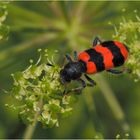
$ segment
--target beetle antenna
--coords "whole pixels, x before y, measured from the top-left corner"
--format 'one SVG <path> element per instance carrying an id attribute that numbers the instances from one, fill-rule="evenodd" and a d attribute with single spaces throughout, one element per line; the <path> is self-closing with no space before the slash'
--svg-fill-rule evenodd
<path id="1" fill-rule="evenodd" d="M 70 62 L 72 62 L 73 61 L 70 56 L 71 55 L 67 54 L 65 55 L 67 60 Z"/>
<path id="2" fill-rule="evenodd" d="M 74 51 L 74 60 L 77 61 L 78 59 L 77 51 Z"/>

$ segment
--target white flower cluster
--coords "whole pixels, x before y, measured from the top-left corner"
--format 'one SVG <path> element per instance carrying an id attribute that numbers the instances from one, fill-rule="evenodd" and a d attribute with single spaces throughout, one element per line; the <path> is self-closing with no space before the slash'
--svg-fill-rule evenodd
<path id="1" fill-rule="evenodd" d="M 63 117 L 68 116 L 72 111 L 72 105 L 75 98 L 74 95 L 63 95 L 63 90 L 64 92 L 63 86 L 60 84 L 59 79 L 59 74 L 60 68 L 55 64 L 52 65 L 54 66 L 48 66 L 46 62 L 41 61 L 45 58 L 42 59 L 42 57 L 48 57 L 48 55 L 46 55 L 47 51 L 45 51 L 45 54 L 41 54 L 39 59 L 37 63 L 33 65 L 33 61 L 29 61 L 31 62 L 31 64 L 27 69 L 22 72 L 18 72 L 14 74 L 12 74 L 14 81 L 12 90 L 12 94 L 20 103 L 19 107 L 15 106 L 13 107 L 18 109 L 19 113 L 19 115 L 24 122 L 27 123 L 33 123 L 35 120 L 41 122 L 44 126 L 49 127 L 58 126 L 59 124 L 59 119 Z M 51 61 L 49 60 L 49 62 L 53 62 Z M 9 107 L 11 107 L 10 104 Z"/>
<path id="2" fill-rule="evenodd" d="M 136 82 L 140 80 L 140 38 L 139 40 L 140 36 L 140 18 L 137 14 L 136 17 L 134 20 L 127 20 L 123 19 L 123 23 L 122 21 L 117 29 L 115 26 L 115 34 L 113 36 L 114 39 L 117 40 L 118 40 L 124 43 L 128 46 L 130 53 L 128 60 L 126 63 L 127 67 L 129 67 L 132 71 L 132 76 L 134 77 L 134 81 L 136 81 Z"/>

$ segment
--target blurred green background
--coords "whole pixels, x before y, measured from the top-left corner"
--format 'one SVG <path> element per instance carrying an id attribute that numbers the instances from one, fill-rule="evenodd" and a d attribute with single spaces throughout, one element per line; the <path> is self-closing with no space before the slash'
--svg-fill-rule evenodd
<path id="1" fill-rule="evenodd" d="M 10 74 L 20 70 L 24 70 L 29 64 L 29 59 L 37 60 L 38 55 L 36 50 L 39 48 L 47 48 L 51 55 L 56 48 L 59 52 L 59 56 L 55 59 L 62 67 L 64 60 L 64 54 L 69 52 L 72 56 L 74 50 L 81 51 L 90 47 L 93 39 L 97 34 L 104 40 L 111 40 L 114 33 L 114 26 L 107 24 L 111 22 L 117 26 L 122 20 L 122 16 L 129 20 L 134 18 L 134 10 L 139 11 L 140 2 L 117 2 L 105 1 L 95 2 L 97 1 L 89 2 L 88 1 L 82 2 L 72 2 L 68 1 L 56 2 L 45 2 L 10 2 L 7 6 L 8 15 L 5 22 L 10 28 L 10 32 L 7 40 L 1 40 L 0 43 L 0 104 L 0 138 L 20 138 L 23 136 L 26 126 L 18 118 L 17 112 L 4 107 L 6 103 L 13 103 L 16 101 L 7 94 L 3 92 L 3 89 L 9 90 L 12 85 L 12 79 Z M 116 138 L 116 136 L 122 138 L 140 138 L 140 113 L 139 109 L 140 103 L 140 82 L 135 83 L 131 75 L 127 74 L 117 76 L 113 76 L 104 72 L 94 76 L 93 74 L 91 77 L 97 80 L 98 85 L 94 89 L 90 88 L 85 89 L 74 106 L 74 113 L 66 119 L 61 120 L 59 128 L 44 129 L 40 124 L 38 124 L 32 138 Z"/>

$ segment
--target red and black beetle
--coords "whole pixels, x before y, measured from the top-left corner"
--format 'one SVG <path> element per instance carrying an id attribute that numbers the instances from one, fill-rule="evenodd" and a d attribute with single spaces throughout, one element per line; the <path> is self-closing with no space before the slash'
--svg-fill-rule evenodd
<path id="1" fill-rule="evenodd" d="M 82 52 L 77 56 L 77 52 L 74 52 L 74 62 L 68 54 L 66 56 L 67 60 L 69 61 L 60 72 L 60 79 L 62 84 L 68 83 L 72 80 L 76 80 L 80 82 L 81 82 L 82 86 L 71 90 L 67 92 L 74 91 L 80 91 L 87 86 L 87 85 L 83 79 L 81 79 L 82 74 L 84 73 L 85 78 L 91 83 L 88 85 L 92 86 L 96 85 L 95 81 L 90 78 L 87 74 L 92 74 L 103 71 L 105 70 L 114 74 L 118 74 L 122 73 L 126 70 L 129 70 L 127 69 L 119 70 L 111 69 L 120 66 L 122 66 L 125 62 L 128 56 L 129 52 L 127 46 L 122 43 L 118 41 L 109 41 L 101 42 L 101 40 L 97 37 L 96 37 L 93 42 L 93 47 L 89 49 Z"/>

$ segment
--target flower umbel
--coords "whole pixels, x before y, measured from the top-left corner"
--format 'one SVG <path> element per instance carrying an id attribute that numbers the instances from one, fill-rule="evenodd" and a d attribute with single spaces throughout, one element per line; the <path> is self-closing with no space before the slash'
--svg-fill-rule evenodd
<path id="1" fill-rule="evenodd" d="M 63 94 L 63 88 L 59 81 L 59 75 L 60 67 L 58 66 L 48 59 L 47 51 L 42 52 L 40 49 L 39 51 L 41 55 L 36 64 L 33 64 L 33 61 L 30 61 L 31 63 L 29 67 L 23 71 L 12 74 L 12 76 L 14 80 L 12 91 L 11 91 L 13 96 L 18 100 L 20 105 L 19 106 L 15 106 L 18 110 L 19 111 L 19 115 L 24 122 L 27 123 L 33 123 L 35 119 L 43 124 L 43 126 L 51 127 L 55 126 L 59 126 L 59 118 L 71 114 L 72 110 L 72 103 L 74 96 L 75 95 L 65 96 Z M 51 66 L 47 65 L 48 61 L 54 66 Z"/>
<path id="2" fill-rule="evenodd" d="M 124 43 L 129 47 L 130 55 L 128 61 L 127 60 L 126 65 L 132 70 L 132 74 L 134 78 L 135 81 L 139 81 L 140 79 L 140 39 L 139 41 L 140 35 L 140 18 L 137 14 L 136 17 L 135 21 L 133 20 L 129 20 L 123 19 L 123 23 L 122 21 L 117 29 L 115 26 L 115 35 L 113 35 L 113 38 L 120 41 Z"/>

